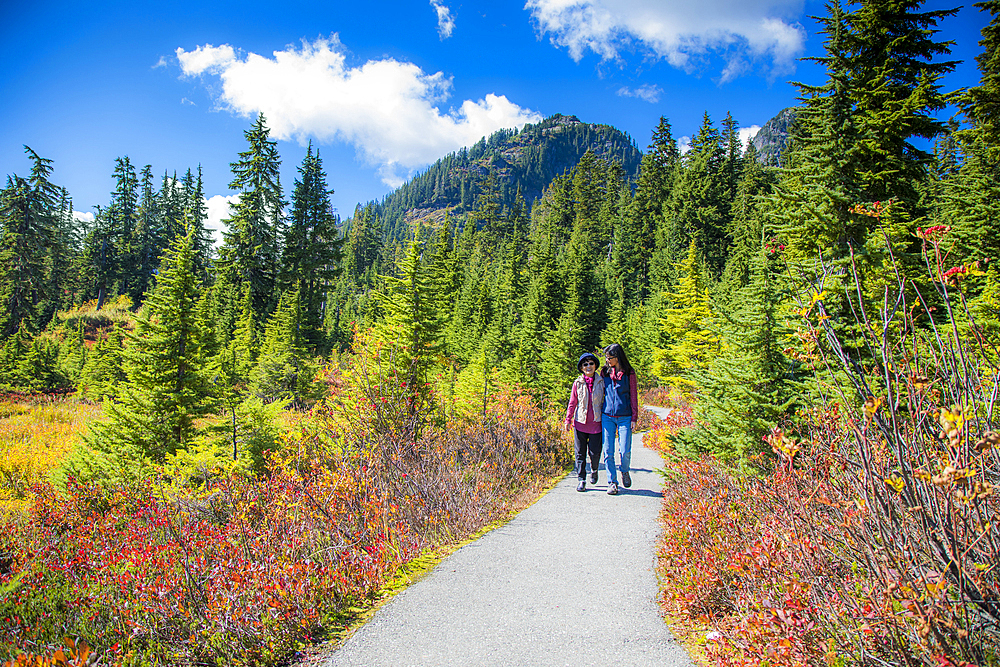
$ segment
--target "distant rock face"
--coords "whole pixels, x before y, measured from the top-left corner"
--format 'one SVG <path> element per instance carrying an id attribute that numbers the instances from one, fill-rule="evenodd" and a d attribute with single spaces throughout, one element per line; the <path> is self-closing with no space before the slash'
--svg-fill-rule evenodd
<path id="1" fill-rule="evenodd" d="M 796 107 L 790 107 L 783 110 L 765 123 L 751 141 L 757 151 L 760 163 L 771 166 L 781 166 L 782 156 L 788 147 L 791 127 L 796 117 Z"/>

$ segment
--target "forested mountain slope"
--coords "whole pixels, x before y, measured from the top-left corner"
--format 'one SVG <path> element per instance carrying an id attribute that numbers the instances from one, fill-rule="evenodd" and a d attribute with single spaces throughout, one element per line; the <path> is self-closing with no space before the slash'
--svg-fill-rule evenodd
<path id="1" fill-rule="evenodd" d="M 519 131 L 501 130 L 469 147 L 447 155 L 374 205 L 374 211 L 383 222 L 387 240 L 400 241 L 408 237 L 410 228 L 421 223 L 435 228 L 447 210 L 454 216 L 461 216 L 472 209 L 488 178 L 494 176 L 502 207 L 514 205 L 519 189 L 529 208 L 555 177 L 574 167 L 588 150 L 604 160 L 620 162 L 629 180 L 637 175 L 642 156 L 632 137 L 609 125 L 582 122 L 576 116 L 556 114 L 535 125 L 527 125 Z"/>

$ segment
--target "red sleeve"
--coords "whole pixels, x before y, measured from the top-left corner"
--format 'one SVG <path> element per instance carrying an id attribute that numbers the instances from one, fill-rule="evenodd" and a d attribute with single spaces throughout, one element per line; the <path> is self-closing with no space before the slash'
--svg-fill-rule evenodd
<path id="1" fill-rule="evenodd" d="M 569 401 L 565 418 L 565 425 L 572 425 L 574 420 L 574 415 L 579 401 L 576 390 L 576 380 L 574 380 L 571 390 Z"/>
<path id="2" fill-rule="evenodd" d="M 633 410 L 632 421 L 633 425 L 637 422 L 641 408 L 637 390 L 637 377 L 635 373 L 629 375 L 630 389 L 630 396 L 635 397 L 635 405 Z"/>

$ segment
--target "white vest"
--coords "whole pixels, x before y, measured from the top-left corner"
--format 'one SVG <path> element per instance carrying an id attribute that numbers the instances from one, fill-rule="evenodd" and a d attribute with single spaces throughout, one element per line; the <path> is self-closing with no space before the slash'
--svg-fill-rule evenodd
<path id="1" fill-rule="evenodd" d="M 594 407 L 593 411 L 594 419 L 599 421 L 603 407 L 604 395 L 604 386 L 603 379 L 599 374 L 595 374 L 593 384 L 592 392 L 588 392 L 587 384 L 582 375 L 577 378 L 574 382 L 574 389 L 577 393 L 578 403 L 575 414 L 575 421 L 581 423 L 586 423 L 587 419 L 587 412 L 589 401 L 589 394 L 592 393 L 593 397 Z"/>

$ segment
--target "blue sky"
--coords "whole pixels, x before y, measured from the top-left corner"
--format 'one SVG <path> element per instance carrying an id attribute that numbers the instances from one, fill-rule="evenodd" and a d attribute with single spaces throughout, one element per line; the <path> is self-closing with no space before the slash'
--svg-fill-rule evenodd
<path id="1" fill-rule="evenodd" d="M 823 13 L 823 3 L 799 0 L 532 0 L 506 1 L 436 0 L 345 2 L 179 2 L 4 2 L 0 8 L 0 87 L 3 97 L 0 149 L 1 174 L 28 172 L 23 144 L 54 160 L 53 181 L 69 189 L 76 209 L 85 214 L 109 199 L 115 157 L 128 155 L 137 167 L 151 163 L 155 175 L 202 166 L 214 221 L 225 215 L 231 163 L 245 147 L 243 133 L 258 110 L 265 112 L 282 156 L 282 182 L 288 194 L 309 140 L 320 150 L 340 214 L 348 217 L 357 203 L 378 198 L 434 160 L 493 131 L 561 113 L 615 126 L 629 133 L 644 149 L 660 115 L 668 117 L 678 138 L 695 133 L 706 110 L 717 124 L 729 110 L 744 129 L 760 125 L 796 99 L 791 80 L 820 83 L 817 67 L 797 59 L 822 52 L 812 15 Z M 990 17 L 970 5 L 941 25 L 941 38 L 954 40 L 953 58 L 966 61 L 944 82 L 947 89 L 976 84 L 979 31 Z M 934 1 L 926 9 L 958 6 Z"/>

